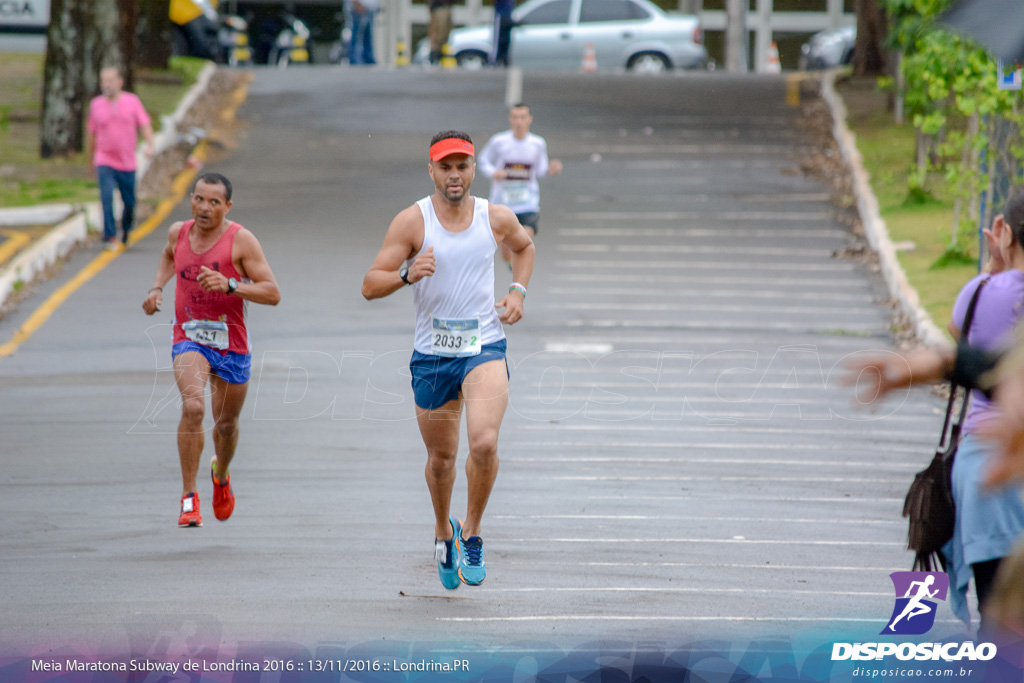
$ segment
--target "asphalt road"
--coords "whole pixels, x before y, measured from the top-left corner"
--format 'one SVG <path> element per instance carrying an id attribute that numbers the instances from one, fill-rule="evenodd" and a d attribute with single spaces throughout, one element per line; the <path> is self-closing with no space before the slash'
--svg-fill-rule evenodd
<path id="1" fill-rule="evenodd" d="M 359 286 L 393 215 L 433 189 L 425 170 L 428 138 L 442 128 L 464 128 L 480 143 L 506 126 L 502 74 L 324 69 L 260 71 L 241 110 L 240 147 L 215 167 L 235 183 L 234 218 L 259 236 L 284 293 L 278 308 L 250 307 L 254 368 L 233 475 L 238 503 L 229 523 L 213 519 L 208 484 L 200 483 L 206 524 L 199 530 L 178 530 L 177 403 L 169 370 L 170 296 L 162 314 L 147 319 L 139 310 L 163 244 L 163 227 L 90 280 L 12 357 L 0 360 L 0 519 L 0 643 L 27 651 L 70 648 L 174 654 L 202 643 L 231 650 L 258 641 L 270 649 L 361 642 L 365 651 L 403 650 L 410 641 L 530 650 L 610 639 L 650 642 L 809 636 L 825 630 L 877 635 L 893 607 L 891 571 L 910 569 L 900 506 L 913 472 L 926 464 L 939 424 L 937 399 L 917 390 L 874 413 L 852 410 L 850 390 L 838 384 L 840 359 L 853 352 L 890 347 L 889 322 L 878 277 L 860 263 L 831 257 L 849 238 L 821 183 L 798 172 L 799 158 L 813 143 L 787 104 L 783 78 L 690 74 L 659 78 L 582 75 L 527 75 L 523 95 L 564 174 L 544 181 L 537 264 L 523 322 L 508 330 L 513 394 L 501 437 L 502 469 L 484 522 L 489 574 L 484 586 L 445 592 L 433 567 L 430 507 L 406 367 L 411 347 L 412 309 L 408 291 L 367 304 Z M 46 293 L 45 288 L 0 326 L 4 341 Z M 464 476 L 459 472 L 454 510 L 465 509 Z M 479 177 L 473 193 L 486 197 L 487 180 Z M 953 629 L 944 604 L 938 620 Z"/>

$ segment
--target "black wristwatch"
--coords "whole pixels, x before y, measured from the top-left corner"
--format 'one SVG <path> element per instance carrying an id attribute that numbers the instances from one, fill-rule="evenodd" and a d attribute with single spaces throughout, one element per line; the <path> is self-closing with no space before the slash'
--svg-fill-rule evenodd
<path id="1" fill-rule="evenodd" d="M 401 280 L 407 285 L 412 285 L 413 283 L 408 279 L 409 267 L 403 267 L 399 272 Z"/>
<path id="2" fill-rule="evenodd" d="M 232 294 L 237 288 L 239 283 L 235 278 L 228 278 L 228 287 L 227 294 Z"/>

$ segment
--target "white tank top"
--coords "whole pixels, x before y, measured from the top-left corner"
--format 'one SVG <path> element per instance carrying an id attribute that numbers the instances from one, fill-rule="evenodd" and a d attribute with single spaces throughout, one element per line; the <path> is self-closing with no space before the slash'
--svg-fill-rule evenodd
<path id="1" fill-rule="evenodd" d="M 497 245 L 490 226 L 487 200 L 474 197 L 473 219 L 469 227 L 461 232 L 449 232 L 438 221 L 430 196 L 416 202 L 424 217 L 424 239 L 420 254 L 433 245 L 437 268 L 434 275 L 420 279 L 412 285 L 416 317 L 414 350 L 431 355 L 433 326 L 432 318 L 447 319 L 480 318 L 481 344 L 491 344 L 504 339 L 505 335 L 495 308 L 494 289 L 494 255 Z"/>

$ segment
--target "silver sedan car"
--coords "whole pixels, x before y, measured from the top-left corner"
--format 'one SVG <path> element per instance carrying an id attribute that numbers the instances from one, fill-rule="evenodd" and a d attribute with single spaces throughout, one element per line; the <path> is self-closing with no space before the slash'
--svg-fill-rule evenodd
<path id="1" fill-rule="evenodd" d="M 802 46 L 799 67 L 803 70 L 827 69 L 851 63 L 856 40 L 856 26 L 849 26 L 840 28 L 826 30 L 815 34 Z"/>
<path id="2" fill-rule="evenodd" d="M 702 31 L 697 16 L 668 14 L 646 0 L 529 0 L 515 11 L 510 51 L 511 63 L 529 69 L 580 70 L 586 54 L 588 63 L 600 69 L 627 69 L 641 71 L 664 71 L 674 68 L 690 69 L 706 67 L 708 58 L 702 39 Z M 486 65 L 493 42 L 493 30 L 490 25 L 453 30 L 448 38 L 451 51 L 460 65 L 471 68 Z"/>

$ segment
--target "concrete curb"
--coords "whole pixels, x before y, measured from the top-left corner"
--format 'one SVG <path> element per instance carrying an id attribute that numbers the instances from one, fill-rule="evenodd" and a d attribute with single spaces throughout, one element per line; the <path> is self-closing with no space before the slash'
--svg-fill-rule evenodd
<path id="1" fill-rule="evenodd" d="M 830 108 L 833 120 L 833 134 L 840 148 L 844 160 L 851 171 L 858 209 L 868 243 L 877 252 L 882 273 L 887 284 L 890 296 L 898 302 L 900 310 L 912 323 L 917 338 L 925 345 L 932 348 L 948 347 L 951 343 L 945 333 L 941 331 L 921 305 L 919 295 L 909 282 L 898 260 L 894 246 L 885 223 L 880 214 L 877 200 L 870 186 L 868 174 L 864 168 L 861 155 L 856 145 L 855 136 L 846 125 L 847 113 L 845 105 L 833 87 L 837 71 L 832 70 L 825 73 L 821 80 L 821 95 Z"/>
<path id="2" fill-rule="evenodd" d="M 0 306 L 22 286 L 31 282 L 59 259 L 65 256 L 79 243 L 88 237 L 87 211 L 81 210 L 65 220 L 39 240 L 30 248 L 18 255 L 0 273 Z"/>
<path id="3" fill-rule="evenodd" d="M 9 296 L 21 285 L 28 284 L 56 262 L 68 254 L 75 245 L 87 239 L 90 226 L 102 226 L 102 217 L 99 201 L 79 205 L 66 204 L 16 208 L 0 210 L 0 226 L 35 225 L 61 222 L 44 237 L 36 242 L 0 270 L 0 307 L 4 304 Z M 172 114 L 161 118 L 161 130 L 154 138 L 154 157 L 176 143 L 179 137 L 177 127 L 197 100 L 206 90 L 217 67 L 210 62 L 201 71 L 196 82 L 184 96 Z M 151 163 L 139 146 L 138 155 L 137 184 L 141 182 Z M 115 194 L 115 205 L 119 199 Z"/>

